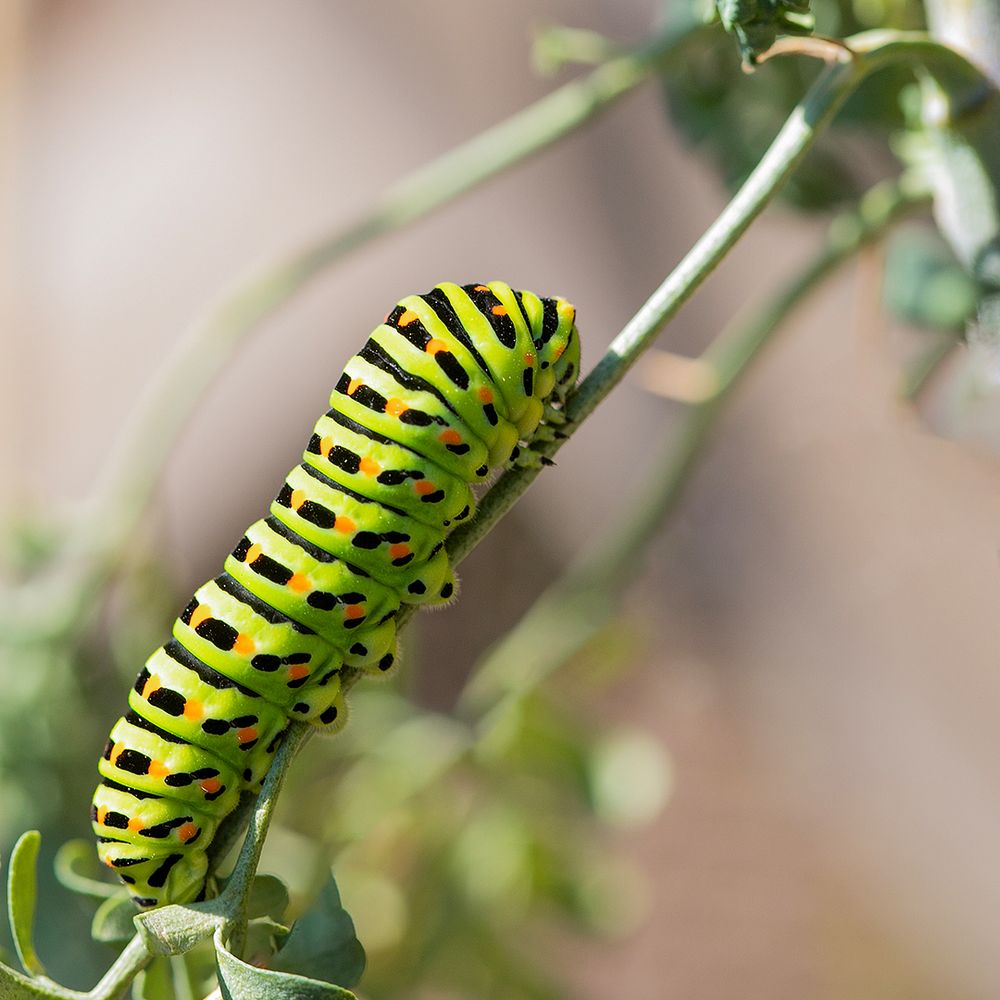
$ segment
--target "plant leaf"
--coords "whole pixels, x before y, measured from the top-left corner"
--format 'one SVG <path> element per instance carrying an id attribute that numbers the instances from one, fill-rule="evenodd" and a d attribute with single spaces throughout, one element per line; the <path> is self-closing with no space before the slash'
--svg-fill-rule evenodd
<path id="1" fill-rule="evenodd" d="M 287 888 L 281 880 L 274 875 L 256 875 L 253 882 L 247 906 L 247 916 L 252 919 L 257 917 L 268 916 L 278 923 L 282 923 L 284 914 L 289 902 L 289 897 Z"/>
<path id="2" fill-rule="evenodd" d="M 190 906 L 175 904 L 158 908 L 136 916 L 134 922 L 149 951 L 156 955 L 176 955 L 189 951 L 200 941 L 210 936 L 224 922 L 221 916 L 211 911 Z"/>
<path id="3" fill-rule="evenodd" d="M 251 997 L 255 1000 L 357 1000 L 354 994 L 342 987 L 297 975 L 252 966 L 233 956 L 223 942 L 222 933 L 220 928 L 215 934 L 217 970 L 221 994 L 224 1000 L 246 1000 Z"/>
<path id="4" fill-rule="evenodd" d="M 132 993 L 133 1000 L 173 1000 L 174 994 L 174 987 L 172 971 L 169 958 L 161 957 L 154 960 L 140 975 L 133 984 Z"/>
<path id="5" fill-rule="evenodd" d="M 53 866 L 56 877 L 63 886 L 76 893 L 96 899 L 104 899 L 121 895 L 121 885 L 117 882 L 105 881 L 96 876 L 101 869 L 94 850 L 94 842 L 81 839 L 66 841 L 57 851 Z"/>
<path id="6" fill-rule="evenodd" d="M 344 986 L 352 986 L 360 979 L 365 967 L 365 951 L 356 936 L 353 921 L 342 905 L 336 882 L 331 876 L 314 904 L 293 926 L 290 934 L 272 963 L 274 968 L 297 973 Z"/>
<path id="7" fill-rule="evenodd" d="M 137 911 L 128 894 L 122 893 L 103 901 L 92 919 L 91 934 L 94 940 L 107 943 L 115 943 L 129 941 L 136 932 L 135 920 Z"/>
<path id="8" fill-rule="evenodd" d="M 29 831 L 21 836 L 13 849 L 9 864 L 8 887 L 8 911 L 11 930 L 18 955 L 25 972 L 32 976 L 44 975 L 45 971 L 36 954 L 33 943 L 33 927 L 37 892 L 36 875 L 37 859 L 41 838 L 39 831 Z"/>

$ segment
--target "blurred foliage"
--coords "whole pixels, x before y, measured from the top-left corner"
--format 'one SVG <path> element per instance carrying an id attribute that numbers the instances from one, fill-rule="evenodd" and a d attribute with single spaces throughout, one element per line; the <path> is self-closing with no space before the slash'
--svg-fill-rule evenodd
<path id="1" fill-rule="evenodd" d="M 886 307 L 898 318 L 916 327 L 960 334 L 975 312 L 979 294 L 978 286 L 961 265 L 942 237 L 930 226 L 913 223 L 903 227 L 891 236 L 887 245 L 884 269 L 883 296 Z"/>
<path id="2" fill-rule="evenodd" d="M 699 22 L 697 8 L 685 3 L 666 3 L 662 18 L 682 36 L 684 72 L 664 75 L 662 85 L 672 127 L 712 163 L 730 192 L 742 184 L 822 66 L 817 60 L 791 56 L 769 61 L 747 76 L 729 39 L 716 28 Z M 803 211 L 829 210 L 853 201 L 893 164 L 888 137 L 905 123 L 899 105 L 901 89 L 914 81 L 912 72 L 903 68 L 884 70 L 863 84 L 848 101 L 833 126 L 821 136 L 783 190 L 780 198 Z M 910 29 L 923 27 L 922 7 L 914 0 L 814 0 L 812 7 L 818 33 L 838 38 L 873 26 Z"/>

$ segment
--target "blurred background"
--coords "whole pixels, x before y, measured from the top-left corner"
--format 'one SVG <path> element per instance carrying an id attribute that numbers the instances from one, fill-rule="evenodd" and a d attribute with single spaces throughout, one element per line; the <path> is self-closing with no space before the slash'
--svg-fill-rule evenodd
<path id="1" fill-rule="evenodd" d="M 640 499 L 648 469 L 681 412 L 630 376 L 462 569 L 462 599 L 445 613 L 422 615 L 406 635 L 404 667 L 394 684 L 358 689 L 345 735 L 310 745 L 290 780 L 264 864 L 305 900 L 331 861 L 370 961 L 361 996 L 422 998 L 546 996 L 769 1000 L 843 997 L 975 1000 L 999 995 L 1000 818 L 998 458 L 989 408 L 963 419 L 953 391 L 932 384 L 920 412 L 900 399 L 901 369 L 927 336 L 886 317 L 881 304 L 880 251 L 866 251 L 801 308 L 730 407 L 674 518 L 649 547 L 647 567 L 614 628 L 524 703 L 497 750 L 459 759 L 467 736 L 449 713 L 477 658 L 517 620 L 537 594 Z M 120 435 L 190 324 L 241 276 L 348 222 L 394 180 L 548 92 L 557 83 L 532 70 L 532 31 L 549 23 L 588 28 L 630 45 L 648 36 L 664 12 L 651 0 L 511 0 L 507 4 L 262 2 L 134 4 L 119 0 L 9 0 L 0 7 L 3 360 L 0 364 L 0 504 L 10 525 L 5 563 L 13 583 L 43 564 L 94 489 Z M 321 276 L 248 339 L 191 413 L 111 594 L 93 594 L 98 617 L 81 636 L 4 648 L 0 692 L 0 848 L 30 825 L 42 828 L 48 854 L 69 837 L 86 837 L 95 762 L 133 676 L 192 591 L 275 494 L 348 355 L 398 297 L 446 281 L 502 280 L 576 303 L 587 368 L 727 201 L 721 172 L 668 121 L 660 88 L 650 82 L 583 131 L 412 226 L 364 248 Z M 786 204 L 770 209 L 662 338 L 669 349 L 691 354 L 811 256 L 824 233 L 825 215 Z M 90 910 L 51 884 L 40 911 L 40 949 L 54 975 L 75 986 L 92 984 L 114 953 L 88 941 Z M 885 148 L 847 129 L 839 140 L 863 186 L 893 170 Z M 866 4 L 869 18 L 910 18 L 911 9 Z M 719 126 L 743 142 L 744 118 Z"/>

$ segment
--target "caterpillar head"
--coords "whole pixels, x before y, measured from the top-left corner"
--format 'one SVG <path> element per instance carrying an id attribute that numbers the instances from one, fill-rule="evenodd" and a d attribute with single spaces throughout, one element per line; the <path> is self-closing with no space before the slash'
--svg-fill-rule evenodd
<path id="1" fill-rule="evenodd" d="M 538 352 L 539 378 L 538 394 L 543 398 L 550 395 L 561 402 L 577 380 L 580 363 L 580 339 L 575 323 L 576 309 L 567 300 L 557 297 L 542 299 L 544 321 L 539 329 L 533 332 Z"/>

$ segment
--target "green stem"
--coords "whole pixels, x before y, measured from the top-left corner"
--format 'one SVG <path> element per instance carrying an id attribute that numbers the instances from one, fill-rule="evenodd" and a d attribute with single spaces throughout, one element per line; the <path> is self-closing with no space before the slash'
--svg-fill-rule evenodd
<path id="1" fill-rule="evenodd" d="M 152 959 L 141 938 L 137 935 L 126 946 L 105 975 L 93 990 L 86 994 L 88 1000 L 115 1000 L 122 996 L 134 978 Z"/>
<path id="2" fill-rule="evenodd" d="M 731 202 L 684 259 L 611 344 L 603 358 L 570 399 L 566 410 L 571 422 L 566 429 L 567 438 L 613 388 L 665 324 L 672 317 L 768 203 L 849 94 L 871 72 L 890 63 L 918 58 L 939 59 L 948 65 L 962 58 L 920 36 L 903 40 L 894 35 L 883 47 L 864 52 L 870 34 L 853 39 L 863 52 L 851 63 L 830 68 L 819 78 L 795 110 L 760 163 Z M 529 486 L 541 469 L 519 467 L 504 474 L 484 497 L 473 520 L 447 537 L 446 547 L 454 566 L 461 562 Z M 251 799 L 226 819 L 220 834 L 229 838 L 240 829 L 253 805 Z M 564 441 L 554 441 L 538 448 L 540 454 L 552 455 Z M 405 608 L 397 620 L 400 631 L 412 616 L 413 608 Z M 348 672 L 342 682 L 346 691 L 360 678 L 356 672 Z"/>
<path id="3" fill-rule="evenodd" d="M 306 740 L 312 735 L 313 727 L 303 722 L 293 722 L 274 757 L 252 813 L 248 830 L 233 872 L 218 900 L 218 910 L 226 916 L 230 950 L 238 957 L 242 954 L 247 925 L 246 910 L 253 881 L 281 787 L 293 761 Z"/>
<path id="4" fill-rule="evenodd" d="M 397 182 L 355 221 L 237 285 L 187 332 L 156 381 L 149 387 L 94 496 L 92 523 L 80 532 L 88 574 L 74 593 L 82 595 L 80 612 L 91 604 L 92 594 L 113 569 L 137 525 L 176 438 L 209 383 L 248 335 L 310 282 L 347 255 L 377 239 L 413 223 L 440 206 L 549 147 L 588 122 L 640 85 L 669 56 L 677 35 L 671 31 L 657 36 L 641 47 L 603 63 L 586 76 L 568 84 Z"/>
<path id="5" fill-rule="evenodd" d="M 927 202 L 927 193 L 905 178 L 901 182 L 879 184 L 862 198 L 856 209 L 836 217 L 829 229 L 825 246 L 812 262 L 746 323 L 736 323 L 722 332 L 704 351 L 700 360 L 713 391 L 687 410 L 676 434 L 672 437 L 632 515 L 623 517 L 623 528 L 609 536 L 536 601 L 520 623 L 487 654 L 460 698 L 460 710 L 473 716 L 480 725 L 500 716 L 486 716 L 502 701 L 525 694 L 579 652 L 618 612 L 621 589 L 641 572 L 650 540 L 676 509 L 710 435 L 738 385 L 793 310 L 839 266 L 877 238 L 906 213 Z"/>
<path id="6" fill-rule="evenodd" d="M 914 63 L 934 71 L 954 91 L 980 88 L 984 77 L 963 57 L 920 34 L 868 32 L 847 40 L 855 59 L 826 68 L 794 110 L 759 163 L 731 201 L 694 246 L 612 342 L 604 356 L 569 399 L 566 412 L 570 423 L 563 438 L 537 447 L 538 453 L 551 458 L 572 433 L 573 426 L 584 420 L 609 393 L 717 265 L 782 186 L 850 94 L 872 73 L 889 65 Z M 450 535 L 446 546 L 454 564 L 460 562 L 527 489 L 541 469 L 520 467 L 506 472 L 486 495 L 473 520 Z"/>

